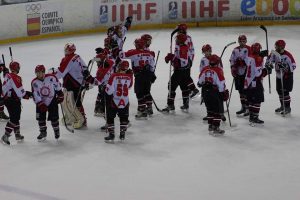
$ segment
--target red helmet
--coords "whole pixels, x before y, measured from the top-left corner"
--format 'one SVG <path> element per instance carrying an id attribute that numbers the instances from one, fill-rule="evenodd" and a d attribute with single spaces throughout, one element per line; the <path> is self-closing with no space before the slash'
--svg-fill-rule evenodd
<path id="1" fill-rule="evenodd" d="M 35 69 L 35 73 L 40 72 L 41 72 L 45 73 L 45 69 L 46 70 L 44 65 L 37 65 Z"/>
<path id="2" fill-rule="evenodd" d="M 238 38 L 238 42 L 244 41 L 247 42 L 247 37 L 244 35 L 240 35 Z"/>
<path id="3" fill-rule="evenodd" d="M 176 36 L 176 40 L 178 43 L 182 43 L 181 44 L 186 42 L 187 38 L 188 37 L 184 34 L 179 34 Z"/>
<path id="4" fill-rule="evenodd" d="M 104 50 L 102 51 L 98 54 L 97 53 L 96 58 L 99 58 L 101 62 L 102 61 L 105 60 L 107 58 L 107 54 L 108 54 L 106 50 L 102 49 Z"/>
<path id="5" fill-rule="evenodd" d="M 136 49 L 144 49 L 145 45 L 145 41 L 143 39 L 139 38 L 134 41 L 134 42 Z"/>
<path id="6" fill-rule="evenodd" d="M 141 36 L 141 40 L 142 39 L 147 42 L 147 41 L 151 41 L 152 40 L 152 36 L 148 34 L 145 34 Z"/>
<path id="7" fill-rule="evenodd" d="M 20 68 L 20 64 L 18 62 L 12 61 L 9 65 L 9 69 L 12 71 L 19 72 Z"/>
<path id="8" fill-rule="evenodd" d="M 210 56 L 209 57 L 209 64 L 212 66 L 218 65 L 220 62 L 220 57 L 215 54 L 214 54 Z"/>
<path id="9" fill-rule="evenodd" d="M 187 30 L 187 25 L 185 24 L 179 24 L 178 23 L 177 28 L 180 32 L 186 32 Z"/>
<path id="10" fill-rule="evenodd" d="M 202 53 L 209 51 L 212 51 L 212 47 L 208 44 L 206 44 L 202 46 Z"/>
<path id="11" fill-rule="evenodd" d="M 261 44 L 259 43 L 255 43 L 251 45 L 251 52 L 254 54 L 259 54 L 259 53 L 262 48 Z"/>
<path id="12" fill-rule="evenodd" d="M 128 70 L 129 68 L 129 62 L 125 60 L 122 60 L 120 64 L 119 65 L 119 70 L 124 71 Z"/>
<path id="13" fill-rule="evenodd" d="M 286 44 L 284 40 L 278 40 L 275 42 L 275 46 L 280 47 L 283 49 L 285 48 Z"/>
<path id="14" fill-rule="evenodd" d="M 76 46 L 72 43 L 67 43 L 64 48 L 65 55 L 68 55 L 74 53 L 76 50 Z"/>

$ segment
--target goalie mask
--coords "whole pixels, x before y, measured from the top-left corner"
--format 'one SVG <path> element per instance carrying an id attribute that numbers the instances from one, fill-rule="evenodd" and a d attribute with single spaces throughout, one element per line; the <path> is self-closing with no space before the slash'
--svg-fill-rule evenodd
<path id="1" fill-rule="evenodd" d="M 64 48 L 64 51 L 65 55 L 69 55 L 74 53 L 76 50 L 76 46 L 72 43 L 67 43 Z"/>
<path id="2" fill-rule="evenodd" d="M 9 69 L 13 72 L 19 73 L 20 68 L 20 64 L 17 62 L 14 61 L 9 64 Z"/>

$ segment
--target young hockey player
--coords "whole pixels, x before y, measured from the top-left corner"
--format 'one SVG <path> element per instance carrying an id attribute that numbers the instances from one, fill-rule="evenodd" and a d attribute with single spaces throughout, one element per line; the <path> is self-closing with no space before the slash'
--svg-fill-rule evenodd
<path id="1" fill-rule="evenodd" d="M 119 137 L 121 141 L 125 139 L 125 133 L 127 129 L 128 119 L 129 99 L 128 94 L 129 96 L 129 90 L 132 86 L 133 82 L 132 72 L 129 68 L 129 62 L 124 60 L 120 62 L 118 70 L 116 73 L 112 74 L 106 87 L 106 92 L 109 97 L 108 99 L 107 116 L 107 122 L 108 126 L 107 128 L 109 135 L 105 137 L 105 141 L 114 141 L 115 135 L 114 118 L 118 115 L 120 119 L 120 133 Z"/>
<path id="2" fill-rule="evenodd" d="M 243 114 L 243 116 L 247 116 L 249 115 L 248 104 L 246 96 L 244 89 L 244 82 L 246 74 L 246 67 L 245 60 L 248 56 L 250 51 L 250 46 L 246 45 L 247 41 L 247 37 L 244 35 L 240 35 L 238 38 L 239 46 L 233 49 L 230 59 L 231 71 L 232 75 L 234 78 L 235 85 L 235 89 L 239 91 L 241 106 L 242 104 L 241 110 L 237 111 L 236 114 L 239 115 Z"/>
<path id="3" fill-rule="evenodd" d="M 184 34 L 178 34 L 176 37 L 176 46 L 174 54 L 170 53 L 165 57 L 165 62 L 168 63 L 170 62 L 174 69 L 174 71 L 171 77 L 171 79 L 168 85 L 169 92 L 168 93 L 167 107 L 162 110 L 163 112 L 167 113 L 175 110 L 174 102 L 176 94 L 176 90 L 179 85 L 182 92 L 183 102 L 183 106 L 179 107 L 184 111 L 187 111 L 189 107 L 189 90 L 188 85 L 190 78 L 190 64 L 188 56 L 189 47 L 185 44 L 188 37 Z"/>
<path id="4" fill-rule="evenodd" d="M 58 79 L 63 79 L 63 86 L 66 90 L 65 95 L 65 100 L 62 105 L 65 112 L 65 118 L 68 123 L 73 123 L 73 128 L 79 129 L 83 126 L 87 126 L 87 120 L 86 120 L 84 108 L 82 104 L 81 97 L 82 90 L 84 89 L 85 85 L 84 75 L 88 73 L 88 68 L 85 63 L 79 55 L 75 54 L 76 48 L 73 43 L 67 43 L 64 48 L 65 57 L 63 58 L 57 71 L 56 75 Z M 71 103 L 73 105 L 67 105 Z"/>
<path id="5" fill-rule="evenodd" d="M 4 109 L 4 99 L 0 96 L 0 120 L 4 120 L 5 121 L 9 120 L 9 117 L 5 114 Z M 3 71 L 3 78 L 5 77 L 5 73 L 6 74 L 8 69 L 6 67 L 4 63 L 3 64 L 1 60 L 0 62 L 0 75 Z M 2 82 L 0 78 L 0 94 L 2 93 Z"/>
<path id="6" fill-rule="evenodd" d="M 32 90 L 34 101 L 36 105 L 36 119 L 38 122 L 40 133 L 37 138 L 40 141 L 45 140 L 47 136 L 47 132 L 46 117 L 48 111 L 48 121 L 50 121 L 54 131 L 55 139 L 57 139 L 60 137 L 59 122 L 59 113 L 58 104 L 62 103 L 64 99 L 64 95 L 61 88 L 61 85 L 56 76 L 52 74 L 45 74 L 45 69 L 44 65 L 37 65 L 35 69 L 36 78 L 33 79 L 31 83 Z"/>
<path id="7" fill-rule="evenodd" d="M 282 115 L 289 114 L 291 111 L 290 103 L 291 101 L 290 92 L 292 91 L 293 87 L 293 73 L 296 68 L 296 64 L 294 59 L 291 53 L 285 49 L 286 44 L 284 40 L 277 40 L 275 43 L 275 49 L 277 53 L 271 53 L 266 62 L 266 66 L 270 66 L 273 62 L 275 64 L 276 80 L 276 90 L 279 96 L 279 99 L 281 106 L 275 110 L 275 113 L 281 113 Z"/>
<path id="8" fill-rule="evenodd" d="M 11 136 L 11 132 L 14 131 L 16 140 L 21 142 L 24 138 L 24 136 L 20 134 L 20 127 L 21 105 L 21 99 L 28 99 L 32 97 L 32 93 L 23 89 L 21 77 L 18 74 L 20 70 L 20 65 L 19 63 L 14 61 L 9 64 L 10 73 L 7 73 L 5 76 L 2 88 L 2 96 L 4 100 L 4 103 L 7 109 L 9 114 L 9 118 L 10 118 L 6 125 L 5 130 L 5 132 L 1 139 L 6 144 L 10 145 L 9 137 Z"/>
<path id="9" fill-rule="evenodd" d="M 259 114 L 261 103 L 264 102 L 264 90 L 262 80 L 264 76 L 272 72 L 265 68 L 263 70 L 263 57 L 260 56 L 261 45 L 258 43 L 254 43 L 251 47 L 251 53 L 247 59 L 246 60 L 246 64 L 247 68 L 246 71 L 246 75 L 244 83 L 244 88 L 247 96 L 247 100 L 249 104 L 249 112 L 250 114 L 249 119 L 250 125 L 259 124 L 263 124 L 264 122 L 265 121 L 259 119 Z"/>
<path id="10" fill-rule="evenodd" d="M 227 101 L 229 96 L 228 90 L 226 89 L 225 80 L 222 69 L 218 67 L 220 62 L 220 58 L 214 54 L 209 57 L 209 66 L 204 67 L 202 71 L 199 76 L 198 86 L 202 88 L 203 97 L 207 110 L 208 116 L 209 132 L 213 132 L 213 135 L 221 135 L 225 133 L 225 131 L 220 129 L 220 124 L 222 111 L 223 101 Z"/>
<path id="11" fill-rule="evenodd" d="M 152 108 L 153 101 L 151 93 L 151 86 L 155 81 L 156 80 L 155 69 L 156 66 L 153 66 L 151 71 L 149 72 L 154 74 L 150 74 L 148 75 L 152 78 L 151 81 L 148 82 L 149 86 L 149 93 L 145 95 L 146 105 L 147 114 L 150 116 L 153 115 L 153 106 Z M 150 51 L 150 46 L 152 42 L 152 36 L 148 34 L 145 34 L 141 36 L 141 39 L 145 41 L 145 46 L 144 50 L 149 51 Z M 152 54 L 155 55 L 154 51 Z M 152 64 L 155 65 L 155 63 Z"/>
<path id="12" fill-rule="evenodd" d="M 212 54 L 212 49 L 211 45 L 207 44 L 206 44 L 202 46 L 202 54 L 205 56 L 201 59 L 200 64 L 200 74 L 204 68 L 204 67 L 209 66 L 209 58 Z M 226 117 L 224 115 L 224 105 L 221 110 L 222 112 L 221 117 L 222 121 L 226 121 Z M 218 66 L 223 72 L 223 67 L 221 59 L 220 62 L 218 65 Z M 204 121 L 208 120 L 207 116 L 203 118 Z M 201 103 L 203 102 L 202 100 Z"/>
<path id="13" fill-rule="evenodd" d="M 187 25 L 185 24 L 181 24 L 177 25 L 178 32 L 176 33 L 181 34 L 185 34 L 187 37 L 187 39 L 185 43 L 188 47 L 189 48 L 188 50 L 189 66 L 190 66 L 189 70 L 189 74 L 190 74 L 192 65 L 193 65 L 194 56 L 195 56 L 194 48 L 191 36 L 187 34 Z M 199 90 L 196 87 L 191 76 L 190 76 L 188 84 L 188 87 L 190 91 L 190 95 L 189 93 L 190 98 L 192 98 L 199 94 Z"/>
<path id="14" fill-rule="evenodd" d="M 132 63 L 132 68 L 134 75 L 135 79 L 134 84 L 134 91 L 136 95 L 138 102 L 138 107 L 136 116 L 136 119 L 146 119 L 148 114 L 146 108 L 147 108 L 146 104 L 147 100 L 153 99 L 149 96 L 151 83 L 153 83 L 155 79 L 154 70 L 155 60 L 154 62 L 155 53 L 151 51 L 144 50 L 145 46 L 145 41 L 139 38 L 135 40 L 134 44 L 135 44 L 136 49 L 132 49 L 126 52 L 121 52 L 119 57 L 130 59 Z"/>

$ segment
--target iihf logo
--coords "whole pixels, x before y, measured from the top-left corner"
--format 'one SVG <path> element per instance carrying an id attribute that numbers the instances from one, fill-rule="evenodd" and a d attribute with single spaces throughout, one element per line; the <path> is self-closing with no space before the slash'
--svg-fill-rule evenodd
<path id="1" fill-rule="evenodd" d="M 178 15 L 178 7 L 177 2 L 173 1 L 171 2 L 169 2 L 169 9 L 168 16 L 169 14 L 169 19 L 177 19 Z"/>
<path id="2" fill-rule="evenodd" d="M 107 5 L 103 5 L 101 6 L 100 7 L 100 23 L 107 23 L 108 21 L 108 6 Z"/>

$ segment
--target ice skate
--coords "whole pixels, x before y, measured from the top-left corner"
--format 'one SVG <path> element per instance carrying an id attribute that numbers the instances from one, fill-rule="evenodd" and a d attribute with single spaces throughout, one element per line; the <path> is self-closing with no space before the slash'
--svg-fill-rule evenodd
<path id="1" fill-rule="evenodd" d="M 5 134 L 1 137 L 1 139 L 3 143 L 3 144 L 10 145 L 9 136 Z"/>
<path id="2" fill-rule="evenodd" d="M 16 133 L 15 136 L 16 141 L 20 142 L 24 140 L 24 136 L 19 133 Z"/>
<path id="3" fill-rule="evenodd" d="M 235 113 L 238 115 L 240 115 L 246 112 L 246 110 L 245 106 L 242 106 L 240 110 Z"/>
<path id="4" fill-rule="evenodd" d="M 167 106 L 165 107 L 167 108 L 162 109 L 162 113 L 174 113 L 175 109 L 175 106 L 173 105 L 169 105 Z"/>
<path id="5" fill-rule="evenodd" d="M 54 132 L 55 138 L 55 139 L 59 139 L 60 137 L 60 131 L 56 131 Z"/>
<path id="6" fill-rule="evenodd" d="M 200 93 L 198 89 L 196 88 L 190 92 L 189 97 L 192 99 L 193 98 Z"/>
<path id="7" fill-rule="evenodd" d="M 147 112 L 145 111 L 141 112 L 143 111 L 138 111 L 136 115 L 135 116 L 136 119 L 139 120 L 146 120 L 147 118 Z"/>
<path id="8" fill-rule="evenodd" d="M 116 136 L 112 133 L 109 133 L 109 135 L 103 139 L 105 139 L 105 142 L 113 142 L 115 137 Z"/>
<path id="9" fill-rule="evenodd" d="M 278 114 L 282 112 L 283 110 L 283 106 L 278 107 L 280 108 L 275 109 L 275 113 L 279 113 Z"/>
<path id="10" fill-rule="evenodd" d="M 287 107 L 279 113 L 282 115 L 286 115 L 291 113 L 291 108 L 289 107 Z"/>
<path id="11" fill-rule="evenodd" d="M 215 137 L 224 135 L 225 132 L 226 131 L 221 129 L 217 126 L 212 126 L 213 131 L 209 133 L 213 136 L 215 136 Z"/>
<path id="12" fill-rule="evenodd" d="M 153 114 L 153 110 L 152 106 L 151 106 L 147 107 L 146 111 L 147 109 L 147 114 L 150 116 L 154 115 Z"/>
<path id="13" fill-rule="evenodd" d="M 3 112 L 5 111 L 1 111 L 0 114 L 0 121 L 5 121 L 9 120 L 9 117 Z"/>
<path id="14" fill-rule="evenodd" d="M 264 121 L 259 119 L 258 116 L 250 116 L 249 121 L 250 126 L 254 126 L 253 127 L 257 125 L 263 125 L 264 123 Z"/>
<path id="15" fill-rule="evenodd" d="M 123 131 L 121 131 L 119 137 L 120 140 L 124 140 L 125 138 L 125 132 Z"/>
<path id="16" fill-rule="evenodd" d="M 37 139 L 39 142 L 44 141 L 45 141 L 47 136 L 47 132 L 42 132 L 38 135 Z"/>

